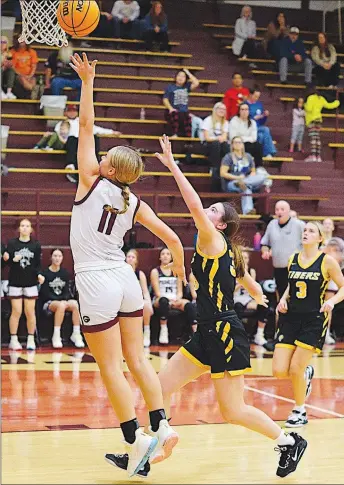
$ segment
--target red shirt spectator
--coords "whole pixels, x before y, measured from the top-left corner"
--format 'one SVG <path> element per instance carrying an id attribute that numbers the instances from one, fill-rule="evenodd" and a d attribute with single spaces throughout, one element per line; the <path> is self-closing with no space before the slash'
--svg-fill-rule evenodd
<path id="1" fill-rule="evenodd" d="M 240 104 L 246 100 L 250 93 L 248 88 L 243 87 L 243 79 L 240 73 L 234 73 L 232 77 L 232 81 L 233 87 L 227 90 L 224 96 L 223 101 L 226 106 L 227 112 L 227 119 L 230 120 L 234 116 L 238 114 L 238 108 Z"/>

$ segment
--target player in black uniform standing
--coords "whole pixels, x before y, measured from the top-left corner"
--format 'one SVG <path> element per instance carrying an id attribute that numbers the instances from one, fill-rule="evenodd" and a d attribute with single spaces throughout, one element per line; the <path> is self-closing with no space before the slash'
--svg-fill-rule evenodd
<path id="1" fill-rule="evenodd" d="M 300 427 L 308 423 L 305 405 L 305 401 L 311 391 L 311 381 L 315 372 L 310 363 L 314 352 L 320 353 L 324 343 L 328 324 L 328 312 L 333 310 L 334 306 L 344 299 L 344 277 L 336 260 L 319 249 L 323 242 L 324 236 L 321 224 L 314 222 L 308 222 L 304 229 L 302 242 L 303 246 L 302 251 L 291 256 L 288 267 L 288 286 L 277 307 L 280 314 L 279 327 L 277 335 L 277 342 L 273 358 L 273 373 L 276 378 L 291 378 L 296 405 L 286 421 L 286 427 Z M 325 293 L 330 280 L 333 280 L 339 289 L 338 293 L 325 302 Z"/>
<path id="2" fill-rule="evenodd" d="M 35 301 L 38 297 L 38 292 L 37 283 L 44 284 L 44 278 L 41 272 L 41 246 L 39 242 L 31 238 L 32 228 L 31 222 L 27 219 L 23 219 L 20 223 L 19 228 L 19 237 L 10 240 L 4 255 L 4 260 L 7 261 L 10 267 L 9 276 L 9 289 L 8 296 L 11 301 L 11 305 L 12 309 L 9 323 L 11 338 L 9 348 L 13 350 L 20 350 L 22 347 L 18 340 L 17 333 L 19 322 L 22 312 L 24 300 L 24 310 L 27 321 L 28 336 L 26 350 L 35 350 L 34 332 L 36 328 Z"/>
<path id="3" fill-rule="evenodd" d="M 163 154 L 156 154 L 160 161 L 172 172 L 185 202 L 191 213 L 198 230 L 196 249 L 192 262 L 192 270 L 195 280 L 197 294 L 198 328 L 192 339 L 176 352 L 159 374 L 164 398 L 165 410 L 169 413 L 171 395 L 187 384 L 210 370 L 222 416 L 228 422 L 243 426 L 264 435 L 274 441 L 281 456 L 277 472 L 278 476 L 285 477 L 295 470 L 307 446 L 307 442 L 296 433 L 286 434 L 273 420 L 260 410 L 244 402 L 244 373 L 250 371 L 250 344 L 243 325 L 234 311 L 233 295 L 237 277 L 239 282 L 260 305 L 267 306 L 267 300 L 259 284 L 252 279 L 245 269 L 241 252 L 233 243 L 233 238 L 240 225 L 239 216 L 229 202 L 213 204 L 205 210 L 198 195 L 174 161 L 169 140 L 165 135 L 160 141 Z M 111 455 L 111 461 L 122 469 L 125 465 L 126 457 L 122 455 Z M 138 473 L 146 476 L 148 472 L 146 467 Z"/>
<path id="4" fill-rule="evenodd" d="M 52 344 L 54 348 L 63 348 L 61 336 L 61 326 L 64 320 L 65 312 L 68 311 L 72 313 L 73 329 L 70 339 L 78 349 L 85 347 L 80 331 L 80 320 L 78 304 L 76 300 L 71 298 L 70 293 L 69 284 L 70 278 L 67 270 L 61 266 L 63 261 L 63 253 L 61 249 L 56 248 L 51 251 L 51 265 L 42 272 L 45 279 L 40 291 L 40 298 L 43 303 L 43 310 L 50 314 L 54 312 L 54 331 L 52 339 Z"/>

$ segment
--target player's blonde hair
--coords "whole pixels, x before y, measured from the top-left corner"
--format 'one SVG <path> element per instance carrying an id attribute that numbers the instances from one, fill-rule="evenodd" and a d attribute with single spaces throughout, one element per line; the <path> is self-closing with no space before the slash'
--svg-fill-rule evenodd
<path id="1" fill-rule="evenodd" d="M 119 214 L 124 214 L 128 209 L 130 205 L 130 190 L 129 186 L 137 181 L 144 171 L 144 164 L 138 151 L 128 146 L 118 146 L 111 149 L 108 153 L 110 160 L 110 164 L 115 170 L 114 181 L 120 185 L 122 190 L 122 196 L 124 200 L 124 206 L 122 210 L 112 207 L 108 205 L 104 206 L 104 209 L 112 213 Z"/>
<path id="2" fill-rule="evenodd" d="M 322 240 L 321 241 L 319 244 L 319 247 L 321 247 L 325 239 L 325 235 L 323 226 L 321 222 L 317 221 L 308 221 L 309 224 L 312 224 L 317 227 L 320 236 Z"/>

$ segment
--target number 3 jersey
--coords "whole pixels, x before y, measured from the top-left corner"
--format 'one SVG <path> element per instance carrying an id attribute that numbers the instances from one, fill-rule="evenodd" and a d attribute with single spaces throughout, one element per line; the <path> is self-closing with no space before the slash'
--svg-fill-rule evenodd
<path id="1" fill-rule="evenodd" d="M 105 210 L 104 206 L 109 205 L 120 210 L 124 208 L 124 201 L 121 194 L 122 190 L 120 186 L 108 179 L 99 176 L 85 197 L 79 201 L 74 202 L 72 213 L 70 235 L 70 241 L 74 262 L 75 273 L 85 271 L 115 268 L 124 264 L 125 256 L 122 250 L 124 237 L 127 231 L 132 228 L 135 216 L 139 207 L 140 201 L 134 194 L 130 193 L 129 206 L 127 211 L 123 214 L 117 215 Z"/>
<path id="2" fill-rule="evenodd" d="M 297 313 L 307 313 L 319 311 L 324 301 L 325 294 L 329 281 L 329 279 L 324 269 L 324 259 L 326 255 L 320 252 L 313 261 L 306 266 L 301 263 L 300 253 L 295 253 L 290 258 L 288 266 L 288 273 L 289 291 L 290 299 L 288 305 L 290 311 Z"/>

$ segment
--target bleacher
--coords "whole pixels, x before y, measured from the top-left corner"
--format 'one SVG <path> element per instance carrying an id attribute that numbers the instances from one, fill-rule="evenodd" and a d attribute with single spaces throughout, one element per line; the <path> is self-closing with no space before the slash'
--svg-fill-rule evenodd
<path id="1" fill-rule="evenodd" d="M 122 131 L 120 137 L 106 136 L 100 137 L 101 153 L 118 144 L 131 144 L 140 149 L 146 164 L 145 174 L 135 189 L 146 201 L 156 204 L 155 209 L 172 227 L 177 227 L 185 246 L 192 245 L 193 238 L 192 223 L 171 176 L 153 155 L 158 148 L 158 138 L 167 128 L 164 118 L 164 108 L 161 101 L 165 87 L 171 81 L 176 70 L 186 67 L 200 79 L 202 86 L 190 95 L 190 112 L 203 118 L 211 113 L 213 104 L 222 99 L 224 93 L 230 86 L 231 73 L 235 70 L 247 69 L 250 61 L 261 64 L 258 68 L 244 74 L 245 84 L 250 86 L 259 78 L 265 88 L 262 94 L 264 105 L 270 112 L 269 124 L 277 149 L 277 156 L 263 161 L 273 181 L 271 193 L 257 196 L 258 216 L 242 217 L 244 234 L 250 242 L 262 212 L 272 212 L 276 199 L 286 198 L 303 219 L 333 217 L 341 230 L 343 209 L 342 186 L 344 180 L 341 161 L 344 145 L 340 142 L 344 130 L 333 113 L 325 113 L 323 127 L 324 163 L 306 165 L 299 153 L 289 154 L 288 147 L 291 128 L 291 101 L 305 89 L 302 80 L 296 84 L 281 85 L 276 82 L 276 73 L 270 68 L 273 61 L 265 59 L 247 59 L 238 63 L 230 56 L 230 65 L 222 53 L 231 51 L 229 46 L 219 52 L 211 37 L 226 44 L 233 34 L 233 25 L 222 24 L 218 25 L 204 24 L 204 34 L 200 24 L 196 42 L 191 42 L 194 34 L 183 31 L 172 31 L 170 36 L 172 52 L 166 53 L 142 51 L 139 42 L 120 39 L 84 38 L 92 46 L 83 49 L 91 59 L 98 58 L 95 98 L 96 124 Z M 43 244 L 57 243 L 68 246 L 68 221 L 75 188 L 67 182 L 63 151 L 49 152 L 31 149 L 46 130 L 46 121 L 52 118 L 43 115 L 37 100 L 3 101 L 3 124 L 11 125 L 7 147 L 1 151 L 9 168 L 9 175 L 3 179 L 2 202 L 5 239 L 12 234 L 13 221 L 24 213 L 29 214 L 37 223 L 44 237 Z M 180 137 L 172 140 L 173 149 L 182 169 L 199 192 L 205 203 L 230 198 L 240 207 L 240 197 L 232 194 L 211 194 L 209 169 L 198 138 Z M 43 64 L 55 47 L 35 44 L 39 57 L 38 71 L 43 72 Z M 139 240 L 158 242 L 142 228 L 136 228 Z M 313 42 L 315 32 L 301 31 L 308 44 Z M 65 89 L 71 103 L 75 103 L 75 92 Z M 146 119 L 140 119 L 140 108 L 146 109 Z M 53 241 L 49 234 L 48 228 L 56 227 Z M 264 27 L 259 27 L 258 36 L 264 36 Z M 50 195 L 44 194 L 43 187 Z"/>

